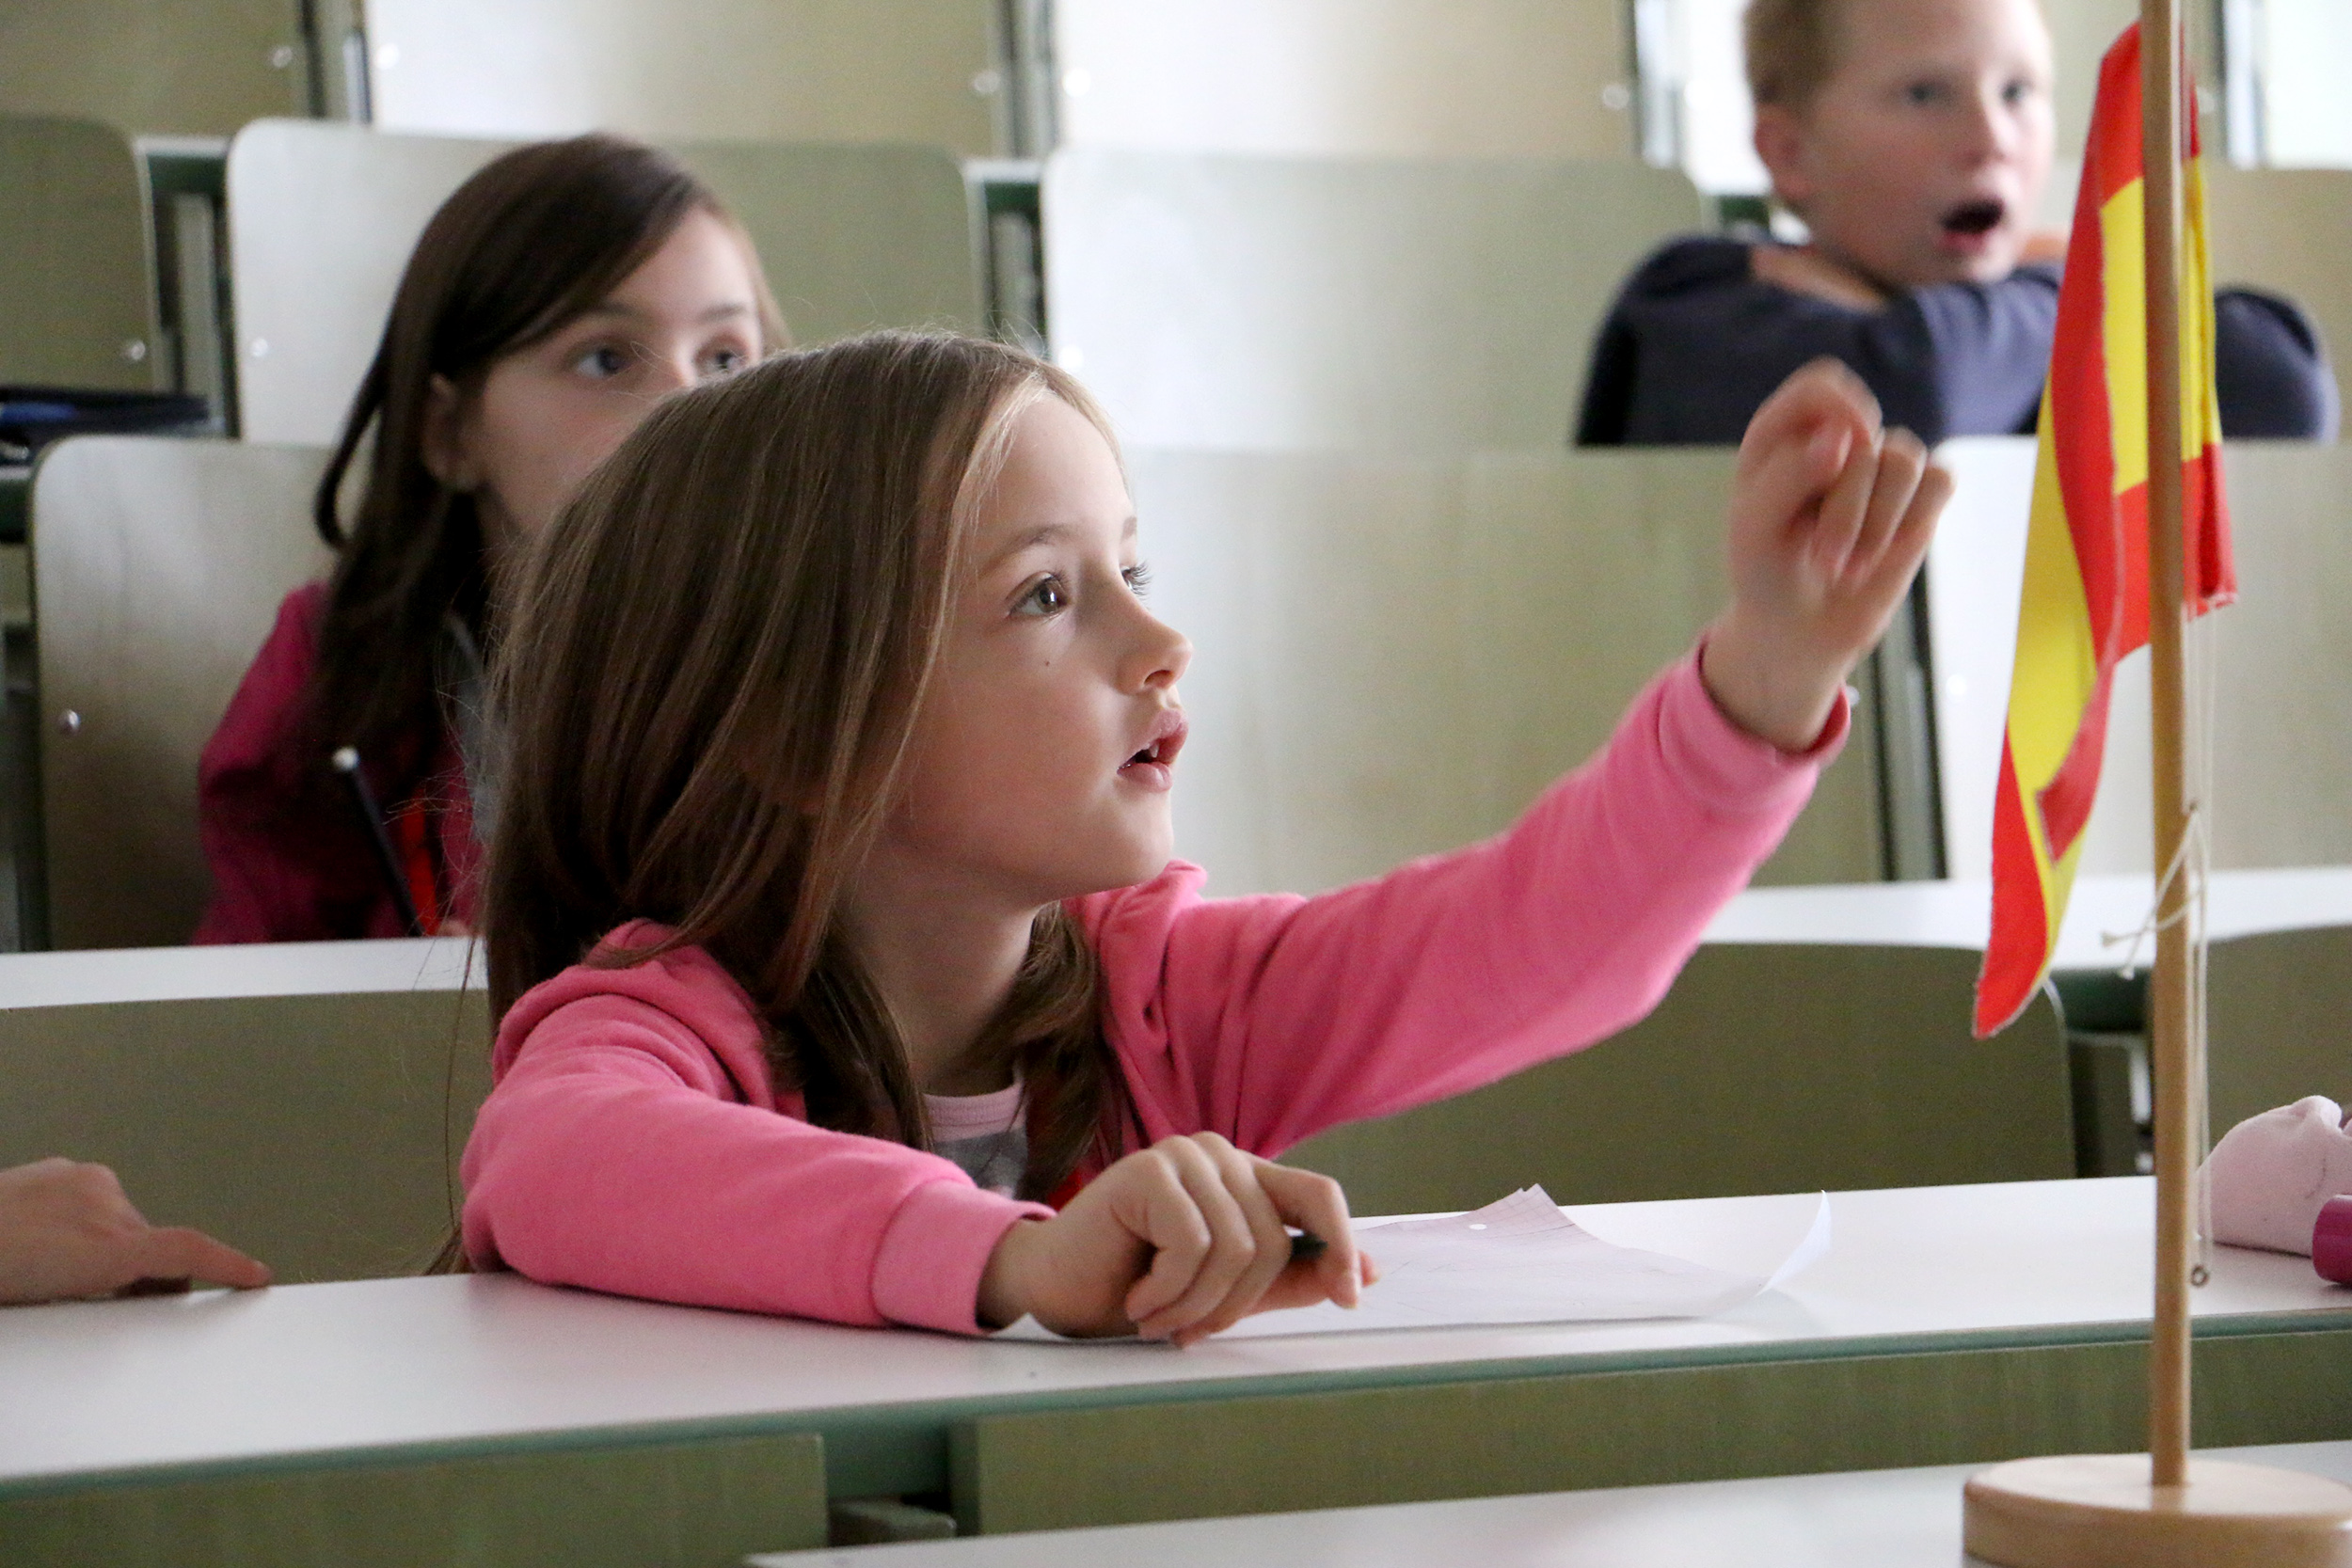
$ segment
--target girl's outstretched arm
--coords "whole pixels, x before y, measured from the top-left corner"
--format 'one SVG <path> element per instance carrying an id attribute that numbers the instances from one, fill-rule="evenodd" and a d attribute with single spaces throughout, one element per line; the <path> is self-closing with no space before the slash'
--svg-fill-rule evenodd
<path id="1" fill-rule="evenodd" d="M 1833 364 L 1797 374 L 1760 412 L 1741 455 L 1729 526 L 1734 600 L 1700 645 L 1641 693 L 1604 751 L 1551 788 L 1503 835 L 1330 894 L 1203 900 L 1200 872 L 1178 864 L 1152 883 L 1080 901 L 1079 909 L 1105 963 L 1109 1032 L 1149 1137 L 1209 1130 L 1268 1157 L 1338 1122 L 1382 1117 L 1477 1087 L 1619 1032 L 1657 1004 L 1719 910 L 1778 844 L 1845 735 L 1842 680 L 1899 604 L 1949 485 L 1908 436 L 1881 434 L 1877 410 L 1857 380 Z"/>

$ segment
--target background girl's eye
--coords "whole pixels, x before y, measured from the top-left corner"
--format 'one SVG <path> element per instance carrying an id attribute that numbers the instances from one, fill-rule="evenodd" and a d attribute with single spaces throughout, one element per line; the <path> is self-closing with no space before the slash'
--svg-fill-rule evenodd
<path id="1" fill-rule="evenodd" d="M 729 346 L 713 349 L 705 356 L 704 362 L 707 374 L 717 376 L 733 374 L 745 368 L 750 362 L 748 354 L 739 348 Z"/>
<path id="2" fill-rule="evenodd" d="M 601 343 L 587 349 L 575 357 L 574 368 L 595 379 L 609 379 L 622 374 L 628 368 L 628 356 L 620 346 Z"/>
<path id="3" fill-rule="evenodd" d="M 1942 83 L 1930 81 L 1910 83 L 1904 89 L 1904 99 L 1907 103 L 1916 106 L 1929 106 L 1941 103 L 1945 96 Z"/>

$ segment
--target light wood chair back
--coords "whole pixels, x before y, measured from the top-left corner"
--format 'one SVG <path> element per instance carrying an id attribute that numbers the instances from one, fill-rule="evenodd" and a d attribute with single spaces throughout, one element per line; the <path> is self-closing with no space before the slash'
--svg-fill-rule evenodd
<path id="1" fill-rule="evenodd" d="M 1054 155 L 1044 177 L 1047 319 L 1056 355 L 1102 398 L 1125 439 L 1144 446 L 1424 451 L 1560 447 L 1569 438 L 1593 341 L 1609 304 L 1632 265 L 1667 236 L 1704 227 L 1701 198 L 1683 175 L 1627 161 L 1580 163 L 1246 157 L 1073 148 Z"/>
<path id="2" fill-rule="evenodd" d="M 1473 1208 L 1534 1181 L 1563 1204 L 2070 1178 L 2075 1167 L 2066 1038 L 2055 1007 L 2040 997 L 2016 1024 L 1986 1043 L 1970 1040 L 1968 1020 L 1979 955 L 1963 948 L 1711 942 L 1701 947 L 1654 1014 L 1611 1040 L 1452 1101 L 1322 1134 L 1283 1158 L 1341 1180 L 1356 1212 L 1414 1212 Z"/>
<path id="3" fill-rule="evenodd" d="M 145 172 L 127 136 L 113 126 L 77 119 L 0 115 L 0 181 L 4 181 L 7 219 L 0 227 L 0 384 L 140 391 L 168 388 L 168 369 L 162 346 Z"/>
<path id="4" fill-rule="evenodd" d="M 1730 451 L 1552 451 L 1448 458 L 1138 449 L 1127 453 L 1155 612 L 1192 639 L 1196 654 L 1182 685 L 1192 725 L 1175 800 L 1178 853 L 1209 868 L 1212 892 L 1312 891 L 1376 875 L 1411 857 L 1468 844 L 1505 828 L 1544 787 L 1603 743 L 1643 685 L 1687 648 L 1726 600 L 1723 531 L 1733 461 Z M 1880 876 L 1879 784 L 1872 717 L 1866 705 L 1849 745 L 1761 880 L 1787 882 L 1865 882 Z"/>
<path id="5" fill-rule="evenodd" d="M 42 791 L 51 945 L 65 948 L 168 945 L 188 940 L 210 889 L 197 835 L 197 761 L 290 590 L 326 572 L 330 558 L 310 525 L 310 494 L 325 462 L 320 450 L 167 437 L 72 437 L 46 450 L 33 478 L 30 531 L 40 689 Z"/>
<path id="6" fill-rule="evenodd" d="M 520 141 L 395 134 L 315 120 L 271 120 L 251 123 L 231 142 L 228 169 L 230 240 L 238 339 L 239 428 L 246 439 L 326 445 L 336 438 L 380 338 L 400 277 L 417 239 L 440 203 L 476 169 Z M 707 142 L 670 148 L 709 183 L 749 231 L 795 341 L 808 344 L 883 325 L 939 325 L 977 331 L 984 325 L 973 223 L 961 167 L 946 150 L 923 147 Z"/>
<path id="7" fill-rule="evenodd" d="M 2217 870 L 2352 863 L 2352 814 L 2342 807 L 2352 761 L 2352 631 L 2338 609 L 2352 595 L 2352 446 L 2238 441 L 2225 451 L 2225 472 L 2240 589 L 2238 602 L 2196 624 L 2190 638 L 2192 659 L 2210 658 L 2214 705 L 2212 853 Z M 1947 441 L 1940 453 L 1959 483 L 1927 564 L 1940 785 L 1949 875 L 1975 879 L 1989 877 L 1992 811 L 2006 717 L 2034 465 L 2034 442 L 2025 437 Z M 2115 679 L 2098 804 L 2087 828 L 2080 873 L 2148 872 L 2153 855 L 2147 658 L 2143 652 L 2123 661 Z"/>

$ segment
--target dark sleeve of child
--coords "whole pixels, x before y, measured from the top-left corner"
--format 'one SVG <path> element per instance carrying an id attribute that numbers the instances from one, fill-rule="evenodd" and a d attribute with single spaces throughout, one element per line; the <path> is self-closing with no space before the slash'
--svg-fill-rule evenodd
<path id="1" fill-rule="evenodd" d="M 2055 327 L 2059 275 L 2054 267 L 2029 265 L 1993 284 L 1952 283 L 1905 292 L 1871 312 L 1783 290 L 1753 277 L 1747 242 L 1701 236 L 1674 242 L 1650 258 L 1627 282 L 1597 341 L 1575 441 L 1581 446 L 1736 445 L 1755 411 L 1785 377 L 1814 357 L 1836 356 L 1856 372 L 1879 399 L 1887 424 L 1909 428 L 1931 444 L 1954 436 L 2030 434 L 2036 420 Z M 2250 291 L 2230 290 L 2217 294 L 2217 372 L 2225 436 L 2333 438 L 2337 395 L 2314 330 L 2293 304 Z"/>

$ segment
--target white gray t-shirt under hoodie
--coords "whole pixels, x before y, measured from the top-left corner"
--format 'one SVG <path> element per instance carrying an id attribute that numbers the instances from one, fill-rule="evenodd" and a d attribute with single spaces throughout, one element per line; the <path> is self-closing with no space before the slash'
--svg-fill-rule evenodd
<path id="1" fill-rule="evenodd" d="M 962 1168 L 980 1189 L 1009 1197 L 1017 1193 L 1026 1166 L 1026 1138 L 1022 1117 L 1022 1085 L 1018 1080 L 1003 1090 L 978 1096 L 924 1096 L 931 1129 L 933 1151 Z"/>

